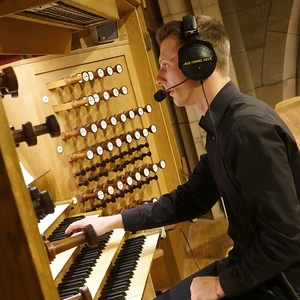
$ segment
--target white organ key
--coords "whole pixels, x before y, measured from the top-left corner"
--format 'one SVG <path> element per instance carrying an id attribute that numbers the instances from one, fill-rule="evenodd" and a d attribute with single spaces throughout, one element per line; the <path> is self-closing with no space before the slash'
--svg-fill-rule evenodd
<path id="1" fill-rule="evenodd" d="M 56 255 L 55 259 L 50 263 L 50 268 L 52 275 L 53 279 L 55 280 L 63 268 L 64 266 L 76 250 L 78 248 L 76 247 L 69 249 Z"/>
<path id="2" fill-rule="evenodd" d="M 159 233 L 146 236 L 145 244 L 143 245 L 143 249 L 140 255 L 136 269 L 135 269 L 133 278 L 131 278 L 131 282 L 129 288 L 126 292 L 126 300 L 140 300 L 144 292 L 148 276 L 151 266 L 157 243 L 160 234 Z"/>
<path id="3" fill-rule="evenodd" d="M 56 205 L 54 209 L 54 213 L 46 215 L 38 224 L 38 227 L 39 231 L 41 234 L 45 232 L 57 219 L 69 206 L 71 204 L 59 204 L 61 205 Z"/>
<path id="4" fill-rule="evenodd" d="M 93 268 L 93 270 L 89 277 L 86 280 L 85 284 L 89 289 L 93 299 L 94 299 L 99 289 L 100 285 L 103 280 L 117 252 L 120 244 L 125 237 L 125 233 L 124 229 L 115 229 L 112 234 L 106 246 L 98 259 L 96 264 Z"/>

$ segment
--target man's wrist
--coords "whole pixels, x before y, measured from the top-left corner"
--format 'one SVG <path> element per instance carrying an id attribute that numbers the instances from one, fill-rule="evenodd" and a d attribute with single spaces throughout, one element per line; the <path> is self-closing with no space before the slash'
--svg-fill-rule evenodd
<path id="1" fill-rule="evenodd" d="M 220 299 L 221 299 L 225 297 L 226 296 L 221 286 L 220 282 L 219 277 L 216 277 L 215 280 L 215 288 L 216 294 L 219 300 Z"/>
<path id="2" fill-rule="evenodd" d="M 123 218 L 122 218 L 121 214 L 117 214 L 113 216 L 112 215 L 114 228 L 124 228 Z"/>

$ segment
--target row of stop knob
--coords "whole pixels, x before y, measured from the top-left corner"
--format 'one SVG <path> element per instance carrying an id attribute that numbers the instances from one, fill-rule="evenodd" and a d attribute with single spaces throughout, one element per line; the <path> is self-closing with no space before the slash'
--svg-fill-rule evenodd
<path id="1" fill-rule="evenodd" d="M 109 90 L 105 90 L 104 92 L 100 92 L 85 96 L 80 99 L 73 100 L 71 105 L 75 108 L 84 105 L 88 105 L 92 106 L 95 104 L 100 102 L 100 100 L 104 100 L 108 101 L 111 97 L 117 97 L 121 94 L 122 95 L 127 95 L 128 93 L 128 89 L 126 85 L 124 85 L 119 88 L 115 87 Z"/>
<path id="2" fill-rule="evenodd" d="M 89 132 L 93 133 L 97 133 L 99 129 L 106 130 L 108 126 L 116 126 L 118 122 L 125 123 L 127 119 L 132 120 L 137 116 L 143 117 L 144 112 L 148 113 L 152 113 L 152 106 L 149 104 L 144 107 L 140 107 L 133 109 L 128 110 L 121 113 L 110 116 L 93 122 L 89 124 L 83 125 L 66 131 L 61 133 L 61 137 L 63 140 L 67 140 L 73 137 L 79 137 L 77 136 L 85 137 Z"/>
<path id="3" fill-rule="evenodd" d="M 105 199 L 105 195 L 112 196 L 116 194 L 120 195 L 119 191 L 124 191 L 124 184 L 130 189 L 125 190 L 128 192 L 132 191 L 131 187 L 133 186 L 134 182 L 141 183 L 143 177 L 149 178 L 151 173 L 149 172 L 157 173 L 159 169 L 163 169 L 167 166 L 164 160 L 162 160 L 157 163 L 146 164 L 140 167 L 136 167 L 135 169 L 106 182 L 100 185 L 96 188 L 89 191 L 85 193 L 80 194 L 79 197 L 81 201 L 86 201 L 90 199 L 94 199 L 103 200 Z M 144 181 L 147 183 L 147 180 Z"/>
<path id="4" fill-rule="evenodd" d="M 115 147 L 120 148 L 123 143 L 130 144 L 134 140 L 140 140 L 141 137 L 148 137 L 149 133 L 155 134 L 157 130 L 156 125 L 153 124 L 147 128 L 137 129 L 128 132 L 115 137 L 109 140 L 101 142 L 86 149 L 83 149 L 73 153 L 74 154 L 67 154 L 67 158 L 69 162 L 74 162 L 80 159 L 87 159 L 91 160 L 94 158 L 94 154 L 101 156 L 104 154 L 104 150 L 112 152 Z"/>
<path id="5" fill-rule="evenodd" d="M 129 160 L 124 161 L 120 164 L 115 165 L 111 168 L 106 168 L 103 170 L 95 172 L 91 175 L 88 177 L 86 177 L 75 183 L 78 187 L 83 185 L 88 186 L 90 182 L 94 181 L 98 181 L 103 177 L 108 177 L 110 172 L 114 172 L 114 173 L 118 172 L 122 172 L 127 166 L 131 164 L 134 165 L 138 160 L 142 160 L 147 156 L 151 157 L 151 155 L 152 155 L 150 151 L 146 152 L 134 157 Z"/>
<path id="6" fill-rule="evenodd" d="M 121 64 L 116 64 L 114 67 L 108 66 L 105 68 L 98 68 L 94 71 L 88 70 L 87 71 L 83 71 L 74 75 L 66 77 L 66 81 L 69 85 L 70 84 L 82 83 L 92 81 L 97 78 L 102 78 L 108 76 L 112 76 L 115 72 L 116 74 L 120 74 L 123 72 L 123 68 Z"/>
<path id="7" fill-rule="evenodd" d="M 81 97 L 81 98 L 69 101 L 62 104 L 59 104 L 53 105 L 53 109 L 55 113 L 62 111 L 74 109 L 84 106 L 86 107 L 89 106 L 93 106 L 97 104 L 102 100 L 107 101 L 112 97 L 119 97 L 119 95 L 127 95 L 128 93 L 128 89 L 126 85 L 124 85 L 119 88 L 115 87 L 109 90 L 106 90 L 102 92 L 96 92 L 92 94 L 85 96 Z"/>
<path id="8" fill-rule="evenodd" d="M 133 208 L 137 206 L 143 205 L 149 203 L 153 203 L 157 201 L 158 201 L 158 199 L 154 197 L 153 199 L 147 200 L 142 199 L 134 200 L 130 203 L 125 205 L 120 208 L 115 210 L 113 214 L 117 214 L 125 210 L 127 210 Z M 88 212 L 93 211 L 99 208 L 105 208 L 107 207 L 107 203 L 111 202 L 115 202 L 116 199 L 114 198 L 110 198 L 112 199 L 103 200 L 95 202 L 94 200 L 90 200 L 91 206 L 91 207 L 86 209 L 85 211 Z"/>
<path id="9" fill-rule="evenodd" d="M 115 189 L 113 194 L 109 195 L 108 193 L 104 194 L 106 196 L 102 199 L 98 198 L 99 194 L 96 198 L 92 190 L 91 189 L 92 194 L 88 194 L 89 192 L 83 194 L 86 198 L 84 201 L 82 197 L 79 198 L 81 202 L 85 202 L 89 201 L 89 203 L 93 206 L 91 207 L 101 208 L 99 207 L 105 208 L 107 203 L 114 203 L 116 202 L 118 198 L 124 199 L 125 195 L 129 193 L 133 194 L 136 189 L 141 189 L 144 185 L 148 185 L 149 184 L 154 180 L 158 180 L 158 176 L 155 174 L 154 176 L 150 176 L 146 178 L 144 178 L 137 182 L 135 182 L 130 186 L 124 186 L 123 190 L 119 190 Z"/>
<path id="10" fill-rule="evenodd" d="M 101 162 L 97 162 L 91 165 L 92 166 L 87 166 L 80 170 L 74 171 L 73 173 L 73 177 L 84 176 L 88 173 L 97 171 L 97 169 L 102 167 L 106 167 L 106 165 L 110 163 L 114 163 L 119 159 L 125 160 L 124 159 L 127 155 L 131 155 L 143 149 L 144 148 L 149 148 L 149 144 L 147 141 L 146 143 L 137 145 L 136 147 L 133 147 L 127 150 L 125 150 L 120 153 L 116 154 L 111 157 L 103 159 L 101 159 Z M 141 160 L 146 156 L 143 154 L 139 155 L 134 155 L 135 160 Z M 104 172 L 106 173 L 102 175 L 104 176 L 108 176 L 109 175 L 104 175 L 108 172 Z M 147 153 L 151 153 L 149 150 Z"/>
<path id="11" fill-rule="evenodd" d="M 98 78 L 103 78 L 107 76 L 111 76 L 114 74 L 120 74 L 123 72 L 123 68 L 121 64 L 116 64 L 114 67 L 108 66 L 105 68 L 98 68 L 94 71 L 90 70 L 86 70 L 75 74 L 75 75 L 68 76 L 62 79 L 56 80 L 57 81 L 48 82 L 46 85 L 49 90 L 66 86 L 77 84 L 83 84 L 89 82 L 91 82 Z"/>

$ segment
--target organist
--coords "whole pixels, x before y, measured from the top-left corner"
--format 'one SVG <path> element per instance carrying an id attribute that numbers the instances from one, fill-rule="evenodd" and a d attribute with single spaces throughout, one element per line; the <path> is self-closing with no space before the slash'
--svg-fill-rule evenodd
<path id="1" fill-rule="evenodd" d="M 160 300 L 169 299 L 175 300 L 222 299 L 300 299 L 300 174 L 300 153 L 294 138 L 286 125 L 271 107 L 264 103 L 239 91 L 229 77 L 229 62 L 230 50 L 228 37 L 222 25 L 209 17 L 201 15 L 196 20 L 191 16 L 187 16 L 181 21 L 172 21 L 164 25 L 157 33 L 157 39 L 160 46 L 160 69 L 156 79 L 157 83 L 163 85 L 177 106 L 194 106 L 201 116 L 199 124 L 207 133 L 206 147 L 207 153 L 202 156 L 187 182 L 168 194 L 162 195 L 157 202 L 136 207 L 116 215 L 75 222 L 66 229 L 67 234 L 79 230 L 88 223 L 92 224 L 98 235 L 115 228 L 122 228 L 131 231 L 157 227 L 189 220 L 204 215 L 222 197 L 224 201 L 229 221 L 228 233 L 235 245 L 227 257 L 208 266 L 182 281 L 156 298 Z M 163 100 L 166 91 L 157 94 L 157 100 Z"/>

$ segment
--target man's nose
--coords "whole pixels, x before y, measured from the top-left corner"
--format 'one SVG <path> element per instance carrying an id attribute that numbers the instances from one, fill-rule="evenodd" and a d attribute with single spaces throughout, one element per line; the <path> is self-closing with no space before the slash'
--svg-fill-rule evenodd
<path id="1" fill-rule="evenodd" d="M 162 75 L 161 76 L 161 71 L 159 70 L 155 80 L 156 84 L 160 85 L 164 85 L 162 84 L 166 83 L 166 81 Z"/>

